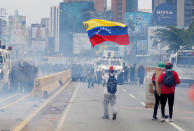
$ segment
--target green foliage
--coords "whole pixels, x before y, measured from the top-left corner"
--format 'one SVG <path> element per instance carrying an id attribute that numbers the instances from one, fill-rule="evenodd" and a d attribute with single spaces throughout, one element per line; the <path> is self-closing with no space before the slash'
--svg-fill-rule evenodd
<path id="1" fill-rule="evenodd" d="M 157 37 L 161 42 L 162 40 L 162 43 L 169 46 L 170 50 L 176 51 L 176 50 L 180 49 L 181 46 L 185 48 L 183 49 L 191 49 L 194 44 L 194 23 L 192 23 L 187 29 L 185 28 L 178 28 L 174 26 L 170 26 L 165 29 L 159 29 L 156 31 Z"/>

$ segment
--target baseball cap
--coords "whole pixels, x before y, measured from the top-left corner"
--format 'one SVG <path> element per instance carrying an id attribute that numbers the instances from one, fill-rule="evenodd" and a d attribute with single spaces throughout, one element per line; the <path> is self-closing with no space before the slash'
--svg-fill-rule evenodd
<path id="1" fill-rule="evenodd" d="M 162 62 L 161 61 L 158 65 L 158 67 L 163 68 L 165 67 L 165 64 Z"/>
<path id="2" fill-rule="evenodd" d="M 171 62 L 166 62 L 165 64 L 165 68 L 170 69 L 174 66 L 173 65 Z"/>
<path id="3" fill-rule="evenodd" d="M 114 71 L 114 66 L 110 66 L 109 69 L 109 71 Z"/>

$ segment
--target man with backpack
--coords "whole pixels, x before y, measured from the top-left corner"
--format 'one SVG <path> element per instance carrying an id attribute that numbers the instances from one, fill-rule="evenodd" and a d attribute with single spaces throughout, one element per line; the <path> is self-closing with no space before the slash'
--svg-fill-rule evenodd
<path id="1" fill-rule="evenodd" d="M 164 122 L 165 120 L 165 106 L 168 99 L 169 113 L 169 122 L 172 122 L 173 108 L 174 102 L 174 98 L 175 88 L 176 84 L 180 84 L 180 80 L 176 71 L 173 71 L 172 68 L 173 67 L 172 63 L 168 62 L 166 62 L 165 65 L 165 71 L 163 71 L 160 75 L 159 80 L 158 78 L 158 82 L 161 86 L 161 95 L 160 99 L 161 105 L 161 109 L 162 115 L 161 122 Z"/>
<path id="2" fill-rule="evenodd" d="M 116 108 L 116 102 L 117 96 L 116 98 L 117 86 L 117 77 L 114 72 L 114 68 L 115 67 L 111 66 L 109 68 L 109 74 L 104 74 L 102 77 L 102 79 L 106 81 L 106 85 L 104 87 L 104 99 L 103 103 L 104 107 L 104 116 L 101 118 L 105 119 L 109 119 L 109 115 L 108 108 L 109 102 L 110 104 L 113 112 L 113 116 L 112 119 L 115 120 L 116 120 L 117 113 Z"/>

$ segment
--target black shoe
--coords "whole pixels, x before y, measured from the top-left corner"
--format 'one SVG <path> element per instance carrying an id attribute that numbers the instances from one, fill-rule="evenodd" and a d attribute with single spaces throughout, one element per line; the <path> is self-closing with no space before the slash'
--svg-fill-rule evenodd
<path id="1" fill-rule="evenodd" d="M 117 113 L 114 113 L 112 119 L 112 120 L 116 120 Z"/>
<path id="2" fill-rule="evenodd" d="M 109 116 L 103 116 L 102 119 L 109 119 Z"/>
<path id="3" fill-rule="evenodd" d="M 154 117 L 153 115 L 152 120 L 157 120 L 158 119 L 155 115 Z"/>

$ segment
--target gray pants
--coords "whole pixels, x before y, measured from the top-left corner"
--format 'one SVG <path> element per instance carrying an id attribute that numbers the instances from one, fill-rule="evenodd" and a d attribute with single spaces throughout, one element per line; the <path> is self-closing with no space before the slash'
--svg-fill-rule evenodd
<path id="1" fill-rule="evenodd" d="M 117 98 L 115 94 L 104 94 L 104 103 L 103 101 L 104 107 L 104 116 L 109 116 L 108 108 L 109 102 L 110 104 L 114 115 L 115 114 L 117 113 L 116 108 L 116 98 Z"/>

